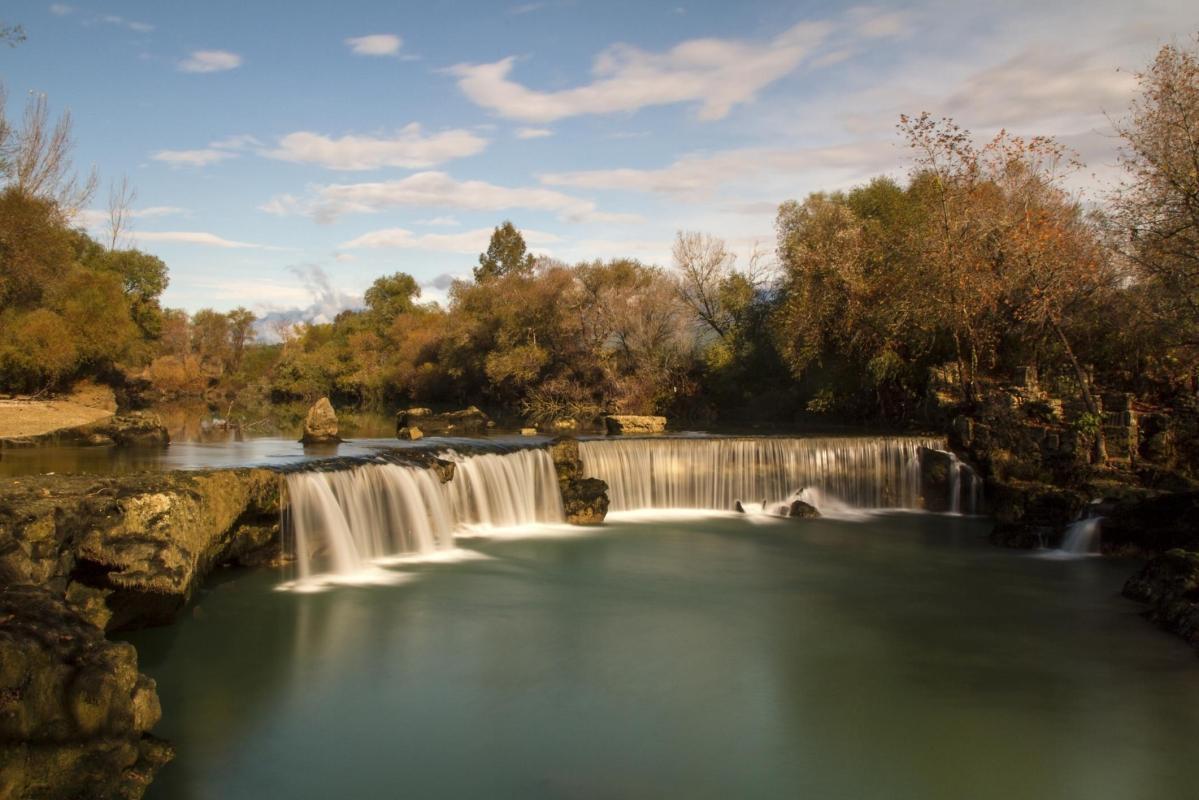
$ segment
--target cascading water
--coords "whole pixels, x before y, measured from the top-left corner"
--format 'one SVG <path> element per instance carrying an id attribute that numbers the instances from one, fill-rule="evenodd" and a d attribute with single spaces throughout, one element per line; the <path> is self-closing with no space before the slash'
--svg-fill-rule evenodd
<path id="1" fill-rule="evenodd" d="M 977 511 L 980 491 L 980 480 L 972 467 L 961 461 L 952 451 L 942 451 L 949 455 L 949 509 L 951 513 L 963 513 L 963 499 L 966 500 L 965 511 L 972 514 Z"/>
<path id="2" fill-rule="evenodd" d="M 525 450 L 513 453 L 464 456 L 446 454 L 456 462 L 456 477 L 444 485 L 430 469 L 384 464 L 368 464 L 341 471 L 298 472 L 287 476 L 288 501 L 284 518 L 285 537 L 295 558 L 298 580 L 302 584 L 318 576 L 348 576 L 368 570 L 374 561 L 395 555 L 432 554 L 453 548 L 454 532 L 564 521 L 562 502 L 552 459 L 545 450 Z"/>
<path id="3" fill-rule="evenodd" d="M 810 496 L 830 504 L 837 500 L 858 508 L 917 508 L 920 504 L 920 469 L 917 449 L 945 447 L 942 439 L 915 437 L 849 437 L 845 438 L 768 438 L 599 440 L 579 442 L 585 474 L 607 481 L 612 510 L 620 511 L 653 508 L 681 508 L 731 510 L 738 499 L 751 506 L 777 504 L 806 488 L 818 489 Z"/>

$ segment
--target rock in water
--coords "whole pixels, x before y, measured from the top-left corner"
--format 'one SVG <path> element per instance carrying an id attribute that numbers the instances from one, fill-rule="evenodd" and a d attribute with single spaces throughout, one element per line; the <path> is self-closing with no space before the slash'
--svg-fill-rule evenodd
<path id="1" fill-rule="evenodd" d="M 619 415 L 608 415 L 604 420 L 606 430 L 609 435 L 662 433 L 666 429 L 667 419 L 663 416 Z"/>
<path id="2" fill-rule="evenodd" d="M 537 429 L 532 427 L 525 427 L 521 429 L 521 435 L 526 436 L 533 436 L 537 435 Z"/>
<path id="3" fill-rule="evenodd" d="M 741 501 L 737 500 L 734 505 L 734 510 L 735 512 L 744 514 L 746 511 Z"/>
<path id="4" fill-rule="evenodd" d="M 400 429 L 418 427 L 425 433 L 434 435 L 445 434 L 455 435 L 481 433 L 493 424 L 489 417 L 474 405 L 459 411 L 437 413 L 428 408 L 416 407 L 398 411 L 396 420 L 398 437 Z"/>
<path id="5" fill-rule="evenodd" d="M 303 436 L 300 441 L 306 444 L 319 444 L 336 443 L 341 441 L 338 435 L 338 421 L 332 405 L 327 397 L 322 397 L 309 410 L 306 417 Z"/>
<path id="6" fill-rule="evenodd" d="M 790 504 L 787 515 L 791 518 L 806 519 L 819 518 L 821 515 L 815 507 L 808 503 L 797 499 Z"/>
<path id="7" fill-rule="evenodd" d="M 609 505 L 606 483 L 600 479 L 584 477 L 581 458 L 577 441 L 570 438 L 562 438 L 553 442 L 549 449 L 561 490 L 565 515 L 568 522 L 575 525 L 599 525 L 604 521 Z"/>
<path id="8" fill-rule="evenodd" d="M 397 430 L 397 438 L 403 440 L 409 440 L 414 441 L 422 439 L 424 435 L 420 428 L 414 426 L 410 427 L 402 427 Z"/>

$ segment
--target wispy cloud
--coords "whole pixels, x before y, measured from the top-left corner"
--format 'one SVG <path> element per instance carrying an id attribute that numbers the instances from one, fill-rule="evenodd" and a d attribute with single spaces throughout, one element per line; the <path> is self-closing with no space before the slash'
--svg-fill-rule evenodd
<path id="1" fill-rule="evenodd" d="M 280 139 L 278 146 L 263 153 L 266 157 L 293 162 L 314 164 L 334 170 L 366 170 L 384 167 L 397 167 L 411 169 L 426 168 L 450 160 L 474 155 L 485 149 L 489 141 L 466 130 L 456 129 L 425 135 L 418 123 L 410 123 L 392 137 L 380 137 L 348 135 L 335 139 L 320 134 L 302 131 L 289 134 Z"/>
<path id="2" fill-rule="evenodd" d="M 192 52 L 189 57 L 179 62 L 178 67 L 181 71 L 191 73 L 208 73 L 231 70 L 240 67 L 244 61 L 240 55 L 228 51 L 218 50 L 198 50 Z"/>
<path id="3" fill-rule="evenodd" d="M 595 80 L 575 88 L 555 91 L 539 91 L 520 84 L 510 77 L 517 60 L 512 56 L 488 64 L 459 64 L 448 71 L 457 78 L 459 88 L 473 102 L 502 116 L 541 124 L 579 115 L 635 111 L 645 107 L 698 101 L 701 120 L 723 119 L 735 106 L 751 101 L 760 90 L 795 70 L 832 33 L 833 25 L 822 22 L 802 22 L 764 43 L 712 38 L 684 41 L 664 53 L 650 53 L 630 45 L 613 45 L 596 56 L 592 70 Z"/>
<path id="4" fill-rule="evenodd" d="M 507 13 L 511 15 L 522 15 L 534 12 L 545 8 L 547 4 L 544 2 L 528 2 L 530 3 L 519 4 L 508 8 Z"/>
<path id="5" fill-rule="evenodd" d="M 404 249 L 459 253 L 477 253 L 486 249 L 494 230 L 490 228 L 483 228 L 452 234 L 417 234 L 402 228 L 389 228 L 368 233 L 339 245 L 344 249 L 372 248 L 377 249 Z M 534 246 L 561 241 L 556 235 L 529 229 L 522 229 L 522 234 L 528 244 Z"/>
<path id="6" fill-rule="evenodd" d="M 554 135 L 554 131 L 550 129 L 529 127 L 521 127 L 516 130 L 516 137 L 521 140 L 544 138 L 549 137 Z"/>
<path id="7" fill-rule="evenodd" d="M 188 214 L 188 209 L 172 206 L 153 206 L 140 209 L 132 209 L 127 211 L 127 216 L 132 219 L 149 219 Z M 94 228 L 106 224 L 109 220 L 109 211 L 101 209 L 83 209 L 75 214 L 75 221 L 89 228 Z"/>
<path id="8" fill-rule="evenodd" d="M 374 34 L 347 38 L 344 41 L 354 54 L 370 56 L 394 56 L 399 53 L 403 43 L 400 36 L 393 34 Z"/>
<path id="9" fill-rule="evenodd" d="M 69 15 L 76 11 L 74 7 L 66 4 L 58 3 L 54 3 L 49 6 L 50 13 L 60 17 Z"/>
<path id="10" fill-rule="evenodd" d="M 439 216 L 436 217 L 417 220 L 415 224 L 432 227 L 455 227 L 462 224 L 454 216 Z"/>
<path id="11" fill-rule="evenodd" d="M 520 208 L 549 211 L 568 221 L 619 222 L 638 222 L 641 218 L 635 215 L 599 212 L 594 202 L 540 187 L 507 187 L 476 180 L 460 181 L 442 172 L 421 172 L 399 180 L 351 184 L 335 184 L 315 187 L 308 196 L 277 195 L 260 208 L 278 215 L 307 214 L 322 222 L 330 222 L 345 214 L 374 213 L 398 207 L 445 208 L 488 211 Z"/>
<path id="12" fill-rule="evenodd" d="M 137 242 L 166 243 L 176 243 L 208 246 L 229 249 L 255 249 L 283 251 L 288 248 L 277 247 L 227 239 L 212 233 L 199 231 L 156 231 L 152 232 L 138 231 L 135 235 Z"/>
<path id="13" fill-rule="evenodd" d="M 164 162 L 173 167 L 201 167 L 238 157 L 241 152 L 248 149 L 261 146 L 261 142 L 256 138 L 247 134 L 238 134 L 210 142 L 207 148 L 174 150 L 166 149 L 155 152 L 149 157 L 153 160 Z"/>

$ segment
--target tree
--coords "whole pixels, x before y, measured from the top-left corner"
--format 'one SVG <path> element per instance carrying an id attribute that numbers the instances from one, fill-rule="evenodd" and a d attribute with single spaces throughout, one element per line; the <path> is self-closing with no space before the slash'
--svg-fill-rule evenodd
<path id="1" fill-rule="evenodd" d="M 1190 50 L 1170 45 L 1162 47 L 1150 68 L 1136 76 L 1141 90 L 1125 118 L 1114 123 L 1124 145 L 1121 160 L 1128 177 L 1112 198 L 1117 246 L 1135 267 L 1137 277 L 1151 290 L 1153 311 L 1162 322 L 1169 346 L 1189 351 L 1192 359 L 1199 348 L 1199 36 Z"/>
<path id="2" fill-rule="evenodd" d="M 415 307 L 415 301 L 420 297 L 421 291 L 420 287 L 412 276 L 400 271 L 389 276 L 383 276 L 375 280 L 365 293 L 364 300 L 366 306 L 380 330 L 387 328 L 399 314 L 410 313 Z"/>
<path id="3" fill-rule="evenodd" d="M 732 324 L 728 311 L 721 303 L 721 287 L 733 271 L 735 256 L 728 251 L 723 240 L 702 233 L 678 231 L 672 253 L 675 268 L 679 275 L 679 292 L 684 302 L 700 322 L 721 338 L 728 337 Z"/>
<path id="4" fill-rule="evenodd" d="M 229 364 L 232 356 L 232 347 L 230 339 L 230 324 L 227 316 L 211 309 L 201 309 L 192 316 L 192 344 L 195 352 L 205 366 L 221 374 Z"/>
<path id="5" fill-rule="evenodd" d="M 132 208 L 137 196 L 136 189 L 132 187 L 128 180 L 127 176 L 123 176 L 119 183 L 110 184 L 108 202 L 108 225 L 109 233 L 108 250 L 115 250 L 122 236 L 128 235 L 132 217 Z"/>
<path id="6" fill-rule="evenodd" d="M 47 97 L 43 94 L 31 95 L 27 103 L 21 129 L 15 130 L 6 123 L 0 126 L 0 166 L 4 167 L 3 180 L 20 193 L 30 197 L 52 201 L 65 217 L 71 217 L 89 201 L 95 191 L 97 179 L 94 169 L 82 180 L 74 170 L 71 154 L 73 147 L 71 118 L 69 112 L 63 112 L 55 123 L 51 121 Z M 0 115 L 4 109 L 0 103 Z"/>
<path id="7" fill-rule="evenodd" d="M 0 42 L 7 43 L 10 47 L 14 47 L 26 40 L 26 35 L 22 25 L 9 25 L 0 20 Z"/>
<path id="8" fill-rule="evenodd" d="M 495 228 L 486 251 L 479 256 L 479 266 L 474 269 L 475 281 L 481 283 L 494 278 L 509 274 L 529 275 L 534 267 L 534 258 L 527 250 L 524 238 L 518 229 L 509 221 L 505 221 Z"/>
<path id="9" fill-rule="evenodd" d="M 235 370 L 241 367 L 246 345 L 254 340 L 255 336 L 254 325 L 257 319 L 253 312 L 239 306 L 226 314 L 229 331 L 231 358 L 231 366 Z"/>

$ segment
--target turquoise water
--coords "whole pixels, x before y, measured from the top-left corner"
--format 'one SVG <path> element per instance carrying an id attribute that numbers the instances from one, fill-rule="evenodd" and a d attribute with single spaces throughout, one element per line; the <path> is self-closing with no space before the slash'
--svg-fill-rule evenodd
<path id="1" fill-rule="evenodd" d="M 476 560 L 395 568 L 410 578 L 395 586 L 344 587 L 312 595 L 273 591 L 283 572 L 224 573 L 179 625 L 133 634 L 144 671 L 157 679 L 165 713 L 157 733 L 176 743 L 179 758 L 163 770 L 148 797 L 167 798 L 949 798 L 1185 798 L 1199 785 L 1199 661 L 1187 646 L 1147 624 L 1117 591 L 1136 563 L 1089 559 L 1058 561 L 988 547 L 985 520 L 897 513 L 864 521 L 758 522 L 736 517 L 612 523 L 597 532 L 466 541 Z"/>

